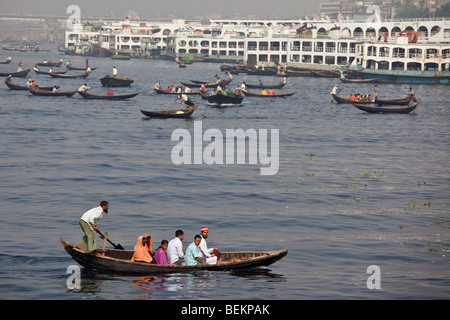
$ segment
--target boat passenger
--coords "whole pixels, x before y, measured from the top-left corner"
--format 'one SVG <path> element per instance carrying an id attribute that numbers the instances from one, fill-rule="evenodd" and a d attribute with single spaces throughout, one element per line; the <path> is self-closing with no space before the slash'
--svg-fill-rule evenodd
<path id="1" fill-rule="evenodd" d="M 139 262 L 145 262 L 150 263 L 153 261 L 152 252 L 153 254 L 151 247 L 152 243 L 151 236 L 147 234 L 146 234 L 139 237 L 137 242 L 134 248 L 134 253 L 131 259 L 132 261 Z"/>
<path id="2" fill-rule="evenodd" d="M 337 95 L 338 94 L 340 90 L 337 85 L 335 85 L 332 90 L 331 94 Z"/>
<path id="3" fill-rule="evenodd" d="M 9 76 L 5 78 L 4 82 L 7 83 L 11 82 L 11 79 L 12 75 L 7 75 Z"/>
<path id="4" fill-rule="evenodd" d="M 88 66 L 85 72 L 88 74 L 92 73 L 91 72 L 91 68 Z"/>
<path id="5" fill-rule="evenodd" d="M 272 88 L 270 90 L 269 88 L 268 95 L 274 95 L 274 91 Z"/>
<path id="6" fill-rule="evenodd" d="M 80 92 L 84 92 L 92 88 L 93 87 L 88 87 L 85 82 L 77 91 Z"/>
<path id="7" fill-rule="evenodd" d="M 171 264 L 175 264 L 179 265 L 183 262 L 184 258 L 184 256 L 182 248 L 182 242 L 184 239 L 184 232 L 181 230 L 176 230 L 175 234 L 175 238 L 173 239 L 168 243 L 167 252 L 168 263 Z"/>
<path id="8" fill-rule="evenodd" d="M 186 261 L 186 265 L 192 266 L 193 265 L 197 265 L 206 262 L 200 257 L 199 245 L 201 241 L 201 236 L 197 234 L 194 238 L 194 241 L 190 244 L 186 250 L 185 261 Z"/>
<path id="9" fill-rule="evenodd" d="M 194 107 L 196 105 L 190 100 L 189 96 L 183 93 L 176 97 L 175 103 L 176 102 L 178 102 L 178 98 L 181 98 L 183 102 L 182 103 L 188 108 Z"/>
<path id="10" fill-rule="evenodd" d="M 161 243 L 160 247 L 156 250 L 154 257 L 156 264 L 161 264 L 166 265 L 168 264 L 167 259 L 166 251 L 168 246 L 168 241 L 166 240 L 162 240 Z"/>
<path id="11" fill-rule="evenodd" d="M 113 96 L 114 94 L 112 88 L 110 88 L 107 93 L 108 96 Z"/>
<path id="12" fill-rule="evenodd" d="M 159 81 L 154 85 L 154 89 L 157 90 L 161 89 L 160 81 Z"/>
<path id="13" fill-rule="evenodd" d="M 240 85 L 240 90 L 245 91 L 246 91 L 246 87 L 245 82 L 242 82 L 241 87 Z"/>
<path id="14" fill-rule="evenodd" d="M 52 66 L 49 70 L 49 73 L 52 73 L 53 72 L 53 68 Z"/>
<path id="15" fill-rule="evenodd" d="M 409 89 L 409 97 L 410 97 L 412 101 L 417 102 L 419 101 L 415 98 L 415 94 L 413 89 L 412 88 L 411 86 Z"/>
<path id="16" fill-rule="evenodd" d="M 171 87 L 169 85 L 166 91 L 168 93 L 172 92 L 171 91 Z"/>
<path id="17" fill-rule="evenodd" d="M 263 90 L 262 88 L 261 95 L 267 95 L 267 93 L 264 88 Z"/>
<path id="18" fill-rule="evenodd" d="M 20 61 L 18 64 L 17 72 L 23 71 L 22 64 Z"/>
<path id="19" fill-rule="evenodd" d="M 377 99 L 378 97 L 378 85 L 375 85 L 374 90 L 374 99 Z"/>
<path id="20" fill-rule="evenodd" d="M 57 86 L 55 85 L 52 90 L 52 92 L 56 93 L 57 91 L 58 93 Z"/>
<path id="21" fill-rule="evenodd" d="M 112 76 L 115 77 L 117 77 L 118 73 L 118 72 L 115 66 L 113 68 L 113 72 Z"/>
<path id="22" fill-rule="evenodd" d="M 259 85 L 262 86 L 263 86 L 263 82 L 260 80 L 259 81 Z"/>
<path id="23" fill-rule="evenodd" d="M 208 264 L 216 264 L 220 257 L 215 254 L 219 252 L 217 248 L 208 248 L 207 245 L 206 240 L 208 236 L 208 228 L 204 225 L 201 229 L 201 239 L 200 243 L 198 247 L 200 254 L 203 260 Z"/>
<path id="24" fill-rule="evenodd" d="M 348 94 L 350 95 L 346 98 L 349 100 L 351 100 L 353 96 L 352 94 Z"/>
<path id="25" fill-rule="evenodd" d="M 281 83 L 286 84 L 287 82 L 286 77 L 283 77 L 281 81 Z"/>
<path id="26" fill-rule="evenodd" d="M 183 91 L 187 93 L 193 92 L 192 91 L 189 86 L 186 86 L 185 90 Z"/>
<path id="27" fill-rule="evenodd" d="M 99 229 L 96 225 L 96 221 L 102 218 L 104 214 L 108 214 L 109 204 L 107 201 L 101 201 L 98 207 L 89 210 L 83 214 L 79 221 L 80 226 L 85 234 L 82 239 L 75 244 L 75 247 L 79 248 L 83 250 L 88 253 L 101 252 L 93 231 L 100 233 Z M 100 237 L 103 238 L 102 234 Z"/>
<path id="28" fill-rule="evenodd" d="M 356 94 L 350 99 L 353 101 L 358 101 L 358 95 L 360 94 Z"/>

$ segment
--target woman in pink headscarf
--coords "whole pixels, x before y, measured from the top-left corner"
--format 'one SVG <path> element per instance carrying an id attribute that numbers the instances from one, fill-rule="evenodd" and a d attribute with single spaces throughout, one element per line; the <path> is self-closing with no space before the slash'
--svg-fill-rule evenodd
<path id="1" fill-rule="evenodd" d="M 168 241 L 166 240 L 162 240 L 161 243 L 160 247 L 156 250 L 154 258 L 156 264 L 161 264 L 166 265 L 168 264 L 167 260 L 167 256 L 165 250 L 167 250 L 168 245 Z"/>
<path id="2" fill-rule="evenodd" d="M 153 260 L 152 254 L 153 254 L 151 247 L 152 243 L 151 236 L 147 234 L 144 235 L 139 237 L 137 242 L 134 248 L 134 253 L 131 259 L 132 261 L 139 262 L 144 262 L 151 263 Z"/>

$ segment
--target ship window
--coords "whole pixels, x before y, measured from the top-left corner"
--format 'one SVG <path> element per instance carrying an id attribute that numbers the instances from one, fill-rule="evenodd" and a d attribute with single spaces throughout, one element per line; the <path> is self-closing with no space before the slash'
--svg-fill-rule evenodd
<path id="1" fill-rule="evenodd" d="M 402 30 L 398 27 L 394 27 L 391 31 L 391 35 L 392 37 L 396 37 L 401 31 Z"/>
<path id="2" fill-rule="evenodd" d="M 323 56 L 314 56 L 314 60 L 313 60 L 315 64 L 322 64 L 323 62 Z"/>
<path id="3" fill-rule="evenodd" d="M 264 51 L 268 51 L 268 42 L 259 42 L 259 50 Z"/>
<path id="4" fill-rule="evenodd" d="M 202 54 L 208 54 L 209 50 L 210 49 L 201 49 L 200 52 Z"/>
<path id="5" fill-rule="evenodd" d="M 197 54 L 198 52 L 198 50 L 196 49 L 189 49 L 189 53 L 193 54 Z"/>
<path id="6" fill-rule="evenodd" d="M 263 55 L 259 55 L 259 61 L 262 62 L 267 62 L 268 60 L 268 56 L 265 54 L 261 54 Z"/>
<path id="7" fill-rule="evenodd" d="M 378 70 L 389 70 L 389 62 L 385 61 L 379 61 L 378 64 Z"/>
<path id="8" fill-rule="evenodd" d="M 421 63 L 411 62 L 407 64 L 407 70 L 417 71 L 421 71 Z"/>
<path id="9" fill-rule="evenodd" d="M 302 62 L 305 63 L 311 63 L 311 55 L 303 55 L 302 58 Z"/>
<path id="10" fill-rule="evenodd" d="M 430 33 L 431 35 L 432 36 L 436 34 L 440 31 L 440 27 L 438 26 L 433 26 Z"/>
<path id="11" fill-rule="evenodd" d="M 446 49 L 442 50 L 442 59 L 446 59 L 450 58 L 450 49 Z"/>
<path id="12" fill-rule="evenodd" d="M 178 53 L 186 53 L 186 49 L 178 49 Z"/>
<path id="13" fill-rule="evenodd" d="M 326 56 L 325 59 L 325 64 L 326 64 L 330 65 L 335 64 L 335 57 L 333 56 Z"/>
<path id="14" fill-rule="evenodd" d="M 392 65 L 392 70 L 404 70 L 404 63 L 402 62 L 393 62 Z"/>
<path id="15" fill-rule="evenodd" d="M 425 70 L 430 71 L 438 71 L 438 64 L 436 63 L 426 63 L 425 66 Z"/>
<path id="16" fill-rule="evenodd" d="M 358 28 L 355 28 L 354 33 L 354 37 L 358 38 L 359 37 L 363 37 L 364 35 L 363 31 L 360 27 L 356 27 Z"/>
<path id="17" fill-rule="evenodd" d="M 302 45 L 302 51 L 312 51 L 312 42 L 308 41 L 304 41 Z"/>

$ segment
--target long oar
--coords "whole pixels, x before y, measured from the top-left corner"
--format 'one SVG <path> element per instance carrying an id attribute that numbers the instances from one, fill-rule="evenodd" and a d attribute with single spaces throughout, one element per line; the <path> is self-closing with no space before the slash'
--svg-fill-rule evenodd
<path id="1" fill-rule="evenodd" d="M 184 105 L 189 108 L 194 108 L 194 110 L 201 114 L 205 119 L 206 117 L 204 114 L 197 110 L 197 108 L 198 106 L 193 107 L 189 106 L 188 106 L 182 102 L 176 100 L 174 101 Z"/>
<path id="2" fill-rule="evenodd" d="M 117 244 L 114 244 L 108 237 L 107 240 L 110 244 L 114 246 L 115 249 L 122 250 L 126 250 L 120 245 L 122 244 L 115 245 Z M 104 235 L 99 231 L 96 232 L 102 237 L 104 237 Z"/>

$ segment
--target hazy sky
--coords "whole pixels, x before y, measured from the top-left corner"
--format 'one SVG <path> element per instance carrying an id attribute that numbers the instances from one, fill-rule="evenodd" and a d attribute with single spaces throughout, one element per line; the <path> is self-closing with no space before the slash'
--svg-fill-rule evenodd
<path id="1" fill-rule="evenodd" d="M 30 0 L 0 0 L 0 13 L 11 13 L 61 15 L 66 15 L 66 10 L 69 5 L 78 5 L 89 16 L 103 16 L 112 14 L 116 17 L 123 17 L 128 10 L 135 10 L 142 18 L 154 18 L 158 17 L 158 11 L 160 17 L 165 17 L 169 14 L 175 15 L 178 19 L 186 17 L 190 19 L 207 14 L 222 14 L 225 18 L 237 14 L 244 16 L 247 15 L 263 15 L 269 17 L 291 18 L 319 12 L 319 3 L 330 0 L 258 0 L 225 0 L 221 1 L 214 0 L 210 1 L 198 0 L 171 0 L 167 1 L 143 0 L 112 0 L 108 1 L 102 0 L 40 0 L 36 1 Z"/>

